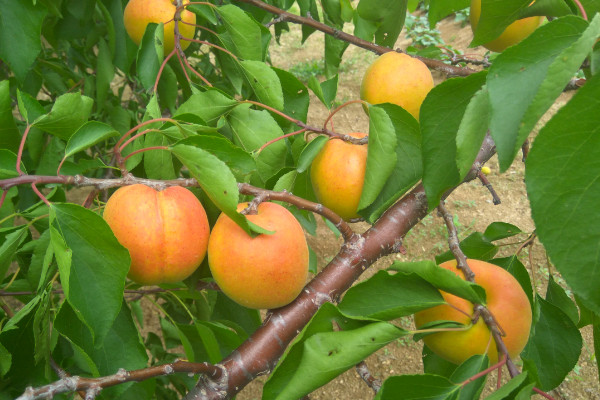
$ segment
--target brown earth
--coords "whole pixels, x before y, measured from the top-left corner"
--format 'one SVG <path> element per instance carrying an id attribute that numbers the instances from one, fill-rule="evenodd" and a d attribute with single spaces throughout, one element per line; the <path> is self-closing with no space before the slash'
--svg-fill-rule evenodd
<path id="1" fill-rule="evenodd" d="M 502 201 L 500 205 L 495 206 L 488 191 L 477 180 L 463 185 L 447 199 L 448 209 L 459 218 L 459 234 L 462 239 L 474 231 L 483 231 L 491 222 L 498 221 L 509 222 L 519 227 L 526 233 L 512 239 L 511 243 L 524 240 L 534 229 L 524 183 L 524 164 L 517 160 L 506 173 L 500 174 L 495 156 L 488 164 L 492 171 L 489 178 Z M 364 273 L 362 279 L 366 279 L 380 269 L 386 268 L 395 257 L 404 261 L 430 259 L 447 249 L 445 226 L 440 218 L 433 214 L 427 217 L 408 234 L 404 243 L 408 254 L 388 257 L 379 261 Z M 382 380 L 392 375 L 422 373 L 421 343 L 408 338 L 396 340 L 369 357 L 366 362 L 372 375 Z M 585 343 L 577 366 L 551 395 L 556 399 L 600 399 L 597 363 L 593 350 L 592 332 L 589 327 L 581 330 Z M 282 35 L 280 46 L 274 43 L 270 49 L 274 66 L 287 69 L 309 67 L 323 58 L 323 34 L 315 33 L 302 45 L 299 27 L 291 26 L 291 33 Z M 341 103 L 358 98 L 361 78 L 365 70 L 376 55 L 350 45 L 344 56 L 341 68 L 337 101 Z M 361 399 L 372 399 L 374 394 L 353 369 L 348 371 L 310 395 L 310 399 L 332 400 Z M 484 48 L 466 49 L 472 37 L 471 29 L 449 18 L 437 25 L 445 42 L 473 57 L 481 57 L 485 52 Z M 543 296 L 548 279 L 549 270 L 545 251 L 537 241 L 533 247 L 522 252 L 523 262 L 535 278 L 537 293 Z M 323 225 L 318 228 L 318 237 L 308 237 L 310 245 L 318 254 L 319 268 L 324 267 L 335 255 L 341 246 L 341 239 L 336 239 L 329 229 Z M 334 117 L 336 130 L 340 132 L 368 131 L 368 121 L 360 106 L 352 105 L 344 109 Z M 308 121 L 319 126 L 328 117 L 328 110 L 312 95 Z M 257 400 L 261 398 L 265 377 L 261 377 L 246 387 L 236 398 L 240 400 Z M 569 99 L 571 94 L 566 93 L 561 96 L 539 125 L 541 125 Z M 401 36 L 395 47 L 404 49 L 410 42 Z M 495 374 L 488 379 L 487 393 L 492 391 L 496 381 Z M 501 254 L 514 254 L 517 245 L 504 247 Z M 367 223 L 359 223 L 352 226 L 360 232 L 368 229 Z M 412 320 L 407 318 L 395 322 L 408 327 L 412 326 Z M 446 77 L 434 71 L 434 76 L 437 84 Z M 561 283 L 560 277 L 552 272 L 556 279 Z M 529 250 L 532 256 L 529 262 Z"/>

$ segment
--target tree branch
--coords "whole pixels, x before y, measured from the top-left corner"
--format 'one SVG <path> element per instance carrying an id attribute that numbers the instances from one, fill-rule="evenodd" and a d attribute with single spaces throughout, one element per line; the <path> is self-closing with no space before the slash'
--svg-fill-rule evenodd
<path id="1" fill-rule="evenodd" d="M 380 55 L 390 51 L 394 51 L 393 49 L 375 44 L 322 23 L 314 19 L 293 14 L 259 0 L 237 0 L 237 1 L 249 4 L 278 16 L 286 21 L 311 27 L 335 38 L 344 41 L 373 52 Z M 426 64 L 429 68 L 443 72 L 451 76 L 468 76 L 478 71 L 468 68 L 445 64 L 443 61 L 417 56 L 413 56 Z"/>

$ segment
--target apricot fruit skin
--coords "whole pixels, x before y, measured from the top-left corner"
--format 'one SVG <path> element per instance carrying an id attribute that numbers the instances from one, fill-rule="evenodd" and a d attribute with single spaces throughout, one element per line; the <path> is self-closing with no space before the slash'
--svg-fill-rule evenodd
<path id="1" fill-rule="evenodd" d="M 367 145 L 357 145 L 335 138 L 327 141 L 312 163 L 310 172 L 313 189 L 319 202 L 346 220 L 359 217 L 357 210 L 364 183 L 368 150 Z M 367 135 L 363 133 L 349 133 L 350 136 L 360 138 Z"/>
<path id="2" fill-rule="evenodd" d="M 434 85 L 433 78 L 430 71 L 422 61 L 402 53 L 391 51 L 378 57 L 367 69 L 363 77 L 360 90 L 360 98 L 372 104 L 389 103 L 399 105 L 414 116 L 418 121 L 421 104 Z"/>
<path id="3" fill-rule="evenodd" d="M 543 21 L 543 17 L 539 16 L 534 16 L 521 19 L 514 22 L 507 27 L 499 37 L 487 43 L 483 44 L 484 47 L 495 52 L 503 52 L 505 49 L 518 43 L 533 32 L 541 23 Z M 481 0 L 471 0 L 470 13 L 470 20 L 472 31 L 475 32 L 478 24 L 481 13 Z"/>
<path id="4" fill-rule="evenodd" d="M 123 18 L 126 31 L 132 40 L 138 45 L 141 43 L 146 28 L 149 23 L 164 23 L 164 49 L 165 55 L 171 52 L 174 48 L 174 23 L 172 20 L 176 11 L 176 7 L 171 0 L 130 0 L 125 7 Z M 179 31 L 184 37 L 193 38 L 195 34 L 195 26 L 178 22 Z M 184 10 L 181 14 L 181 19 L 185 22 L 192 24 L 196 24 L 196 15 L 188 10 Z M 183 50 L 187 48 L 191 42 L 182 39 L 180 43 Z M 189 0 L 185 0 L 184 4 L 189 2 Z"/>
<path id="5" fill-rule="evenodd" d="M 206 213 L 200 201 L 187 189 L 180 187 L 169 187 L 161 191 L 139 184 L 119 188 L 109 199 L 105 207 L 103 216 L 120 243 L 130 251 L 131 265 L 128 277 L 138 283 L 148 285 L 179 282 L 191 275 L 202 262 L 206 254 L 209 236 L 209 225 Z"/>
<path id="6" fill-rule="evenodd" d="M 496 319 L 498 324 L 506 334 L 503 338 L 511 358 L 517 357 L 526 345 L 529 337 L 532 320 L 532 314 L 529 300 L 518 282 L 509 272 L 498 266 L 479 260 L 469 259 L 467 263 L 475 275 L 475 282 L 486 290 L 487 306 Z M 483 319 L 479 318 L 477 322 L 466 331 L 442 332 L 429 335 L 424 337 L 424 342 L 434 353 L 443 358 L 454 363 L 459 364 L 476 354 L 487 354 L 492 364 L 498 363 L 498 352 L 490 331 Z M 471 322 L 469 315 L 473 315 L 473 304 L 467 300 L 442 291 L 442 295 L 446 302 L 463 311 L 466 315 L 447 305 L 441 305 L 415 313 L 415 323 L 418 328 L 430 322 L 441 320 L 456 321 L 468 326 Z M 462 271 L 458 270 L 456 260 L 450 260 L 439 265 L 441 267 L 451 271 L 464 278 Z"/>
<path id="7" fill-rule="evenodd" d="M 252 238 L 230 218 L 222 212 L 213 227 L 208 246 L 208 261 L 213 278 L 223 292 L 234 301 L 248 308 L 261 309 L 279 308 L 292 302 L 302 290 L 308 277 L 309 252 L 305 236 L 301 226 L 292 214 L 285 208 L 276 203 L 264 202 L 258 206 L 256 215 L 246 215 L 250 221 L 267 230 L 276 232 L 270 235 L 262 234 Z M 241 203 L 238 207 L 238 212 L 246 208 L 248 203 Z"/>

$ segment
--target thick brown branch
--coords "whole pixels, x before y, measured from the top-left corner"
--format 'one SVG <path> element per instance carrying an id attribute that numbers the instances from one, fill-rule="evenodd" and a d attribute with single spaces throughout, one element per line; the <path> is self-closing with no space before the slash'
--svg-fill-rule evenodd
<path id="1" fill-rule="evenodd" d="M 218 379 L 225 373 L 222 369 L 216 366 L 206 363 L 193 363 L 179 360 L 173 363 L 131 371 L 119 370 L 116 374 L 108 376 L 96 378 L 87 378 L 76 376 L 65 377 L 51 384 L 35 389 L 29 387 L 25 391 L 17 400 L 28 400 L 52 398 L 56 394 L 78 391 L 85 391 L 87 396 L 88 393 L 95 393 L 104 388 L 132 381 L 141 381 L 159 376 L 169 375 L 175 373 L 205 374 L 213 379 Z"/>
<path id="2" fill-rule="evenodd" d="M 203 378 L 194 389 L 189 392 L 185 399 L 226 399 L 231 398 L 256 377 L 270 372 L 289 344 L 325 302 L 336 302 L 339 298 L 358 278 L 367 267 L 380 257 L 398 251 L 401 246 L 401 238 L 428 213 L 428 203 L 423 186 L 419 185 L 386 211 L 382 216 L 368 231 L 361 235 L 354 235 L 352 239 L 345 243 L 338 254 L 304 289 L 295 301 L 280 309 L 274 310 L 270 316 L 256 332 L 236 350 L 221 362 L 228 373 L 226 378 L 211 381 Z M 489 135 L 484 141 L 475 165 L 484 164 L 494 153 L 494 144 Z M 474 166 L 468 175 L 468 179 L 475 179 L 478 168 Z"/>
<path id="3" fill-rule="evenodd" d="M 357 37 L 322 23 L 314 19 L 293 14 L 266 3 L 259 0 L 237 0 L 264 10 L 288 21 L 297 24 L 308 26 L 338 39 L 373 52 L 377 54 L 382 54 L 394 50 L 387 47 L 381 46 Z M 467 76 L 477 72 L 473 69 L 446 64 L 439 60 L 416 56 L 416 58 L 425 63 L 428 67 L 445 73 L 452 76 Z"/>

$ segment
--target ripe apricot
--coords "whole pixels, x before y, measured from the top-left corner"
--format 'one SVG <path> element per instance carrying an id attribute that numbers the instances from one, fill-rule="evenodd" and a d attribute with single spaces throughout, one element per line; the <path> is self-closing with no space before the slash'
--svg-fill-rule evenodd
<path id="1" fill-rule="evenodd" d="M 363 187 L 366 169 L 367 155 L 367 145 L 352 144 L 339 139 L 333 138 L 328 141 L 315 158 L 312 163 L 310 172 L 313 189 L 319 202 L 346 220 L 358 217 L 357 210 Z M 348 135 L 359 138 L 367 135 L 363 133 L 351 133 Z"/>
<path id="2" fill-rule="evenodd" d="M 511 358 L 518 356 L 527 343 L 529 336 L 532 319 L 532 314 L 529 300 L 518 282 L 509 272 L 498 266 L 479 260 L 469 259 L 467 263 L 475 275 L 475 282 L 485 289 L 487 298 L 487 307 L 493 315 L 501 328 L 506 334 L 503 338 Z M 477 322 L 467 330 L 461 331 L 445 331 L 424 336 L 424 343 L 437 355 L 459 365 L 473 355 L 487 353 L 491 363 L 496 363 L 498 359 L 498 353 L 491 332 L 483 320 L 479 318 Z M 457 321 L 467 326 L 472 322 L 470 316 L 473 315 L 473 304 L 466 300 L 442 291 L 442 295 L 447 303 L 453 306 L 441 305 L 415 313 L 415 323 L 418 328 L 430 322 L 441 320 Z M 441 263 L 440 267 L 451 271 L 464 278 L 462 271 L 458 270 L 456 260 Z"/>
<path id="3" fill-rule="evenodd" d="M 420 107 L 424 99 L 434 85 L 433 78 L 428 68 L 422 61 L 402 53 L 391 51 L 380 56 L 367 68 L 361 84 L 360 95 L 361 99 L 373 104 L 386 103 L 392 103 L 400 106 L 410 113 L 418 120 Z"/>
<path id="4" fill-rule="evenodd" d="M 204 208 L 198 199 L 187 189 L 180 187 L 169 187 L 160 191 L 141 184 L 120 187 L 109 199 L 105 207 L 103 216 L 120 243 L 130 251 L 131 265 L 128 277 L 136 282 L 147 285 L 178 282 L 186 278 L 196 270 L 206 255 L 209 235 L 209 224 Z"/>
<path id="5" fill-rule="evenodd" d="M 302 227 L 295 218 L 286 208 L 275 203 L 263 202 L 258 206 L 257 214 L 246 216 L 250 221 L 267 230 L 274 231 L 273 235 L 261 234 L 255 237 L 249 235 L 224 213 L 219 216 L 213 228 L 208 245 L 208 261 L 214 280 L 225 294 L 236 302 L 246 307 L 258 309 L 278 308 L 288 304 L 296 298 L 306 283 L 308 273 L 309 251 Z M 237 211 L 245 209 L 248 203 L 240 203 Z"/>
<path id="6" fill-rule="evenodd" d="M 131 39 L 138 45 L 141 43 L 146 28 L 149 23 L 164 23 L 164 51 L 166 55 L 174 49 L 174 24 L 173 20 L 176 9 L 174 2 L 170 0 L 130 0 L 125 7 L 123 16 L 125 28 Z M 196 15 L 188 10 L 183 10 L 181 14 L 182 22 L 177 23 L 179 31 L 184 37 L 193 38 L 195 33 L 195 26 L 191 25 L 196 23 Z M 183 51 L 189 46 L 190 42 L 182 39 L 180 42 Z M 185 0 L 184 3 L 189 3 L 189 0 Z"/>
<path id="7" fill-rule="evenodd" d="M 501 52 L 507 48 L 518 43 L 533 32 L 538 27 L 542 21 L 544 17 L 534 16 L 515 21 L 507 27 L 499 37 L 487 43 L 483 44 L 483 46 L 492 51 Z M 475 32 L 478 24 L 481 13 L 481 0 L 471 0 L 470 13 L 470 19 L 472 31 Z"/>

